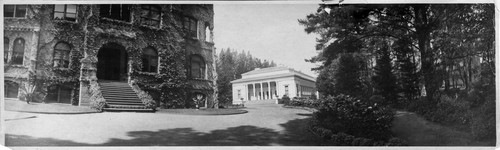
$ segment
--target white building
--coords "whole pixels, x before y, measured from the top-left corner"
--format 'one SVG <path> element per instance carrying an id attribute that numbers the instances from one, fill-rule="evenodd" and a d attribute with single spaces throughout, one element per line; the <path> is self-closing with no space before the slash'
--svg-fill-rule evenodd
<path id="1" fill-rule="evenodd" d="M 285 95 L 291 98 L 296 97 L 309 97 L 314 94 L 318 95 L 316 93 L 315 78 L 298 71 L 289 68 L 283 67 L 273 67 L 269 68 L 258 69 L 248 72 L 242 74 L 242 78 L 232 81 L 233 104 L 239 104 L 245 101 L 253 100 L 257 100 L 276 99 Z"/>

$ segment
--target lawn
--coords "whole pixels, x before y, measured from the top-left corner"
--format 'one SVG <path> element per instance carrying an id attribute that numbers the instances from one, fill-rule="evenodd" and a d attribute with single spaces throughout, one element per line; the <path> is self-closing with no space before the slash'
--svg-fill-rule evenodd
<path id="1" fill-rule="evenodd" d="M 55 114 L 72 114 L 91 113 L 95 113 L 99 111 L 92 109 L 88 107 L 80 106 L 74 106 L 70 104 L 54 103 L 40 103 L 32 102 L 28 104 L 24 101 L 7 99 L 5 101 L 4 99 L 5 105 L 5 110 L 9 111 L 26 112 L 34 113 Z"/>

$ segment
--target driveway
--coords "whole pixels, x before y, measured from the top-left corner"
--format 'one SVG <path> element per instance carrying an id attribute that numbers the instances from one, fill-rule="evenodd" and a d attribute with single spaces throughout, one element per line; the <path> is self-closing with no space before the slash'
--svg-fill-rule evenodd
<path id="1" fill-rule="evenodd" d="M 318 146 L 327 144 L 327 142 L 313 135 L 306 130 L 306 126 L 312 112 L 299 109 L 284 108 L 272 101 L 258 101 L 246 103 L 248 113 L 235 115 L 202 116 L 155 113 L 109 112 L 93 114 L 62 115 L 50 114 L 39 114 L 4 111 L 6 140 L 6 146 L 133 146 L 251 146 Z"/>

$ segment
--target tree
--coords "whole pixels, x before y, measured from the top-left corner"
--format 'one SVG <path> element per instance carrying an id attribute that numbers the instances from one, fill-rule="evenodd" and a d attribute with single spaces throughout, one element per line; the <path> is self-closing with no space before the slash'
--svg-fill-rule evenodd
<path id="1" fill-rule="evenodd" d="M 412 42 L 408 39 L 404 38 L 403 39 L 397 40 L 392 46 L 394 50 L 396 58 L 396 71 L 399 75 L 398 76 L 398 82 L 400 86 L 399 89 L 406 101 L 412 101 L 418 98 L 419 94 L 419 78 L 417 68 L 417 64 L 415 58 L 415 54 L 410 46 L 409 42 Z"/>
<path id="2" fill-rule="evenodd" d="M 373 79 L 375 87 L 375 94 L 383 96 L 385 99 L 384 103 L 387 105 L 396 106 L 398 106 L 398 93 L 396 83 L 396 78 L 393 73 L 393 68 L 392 66 L 390 54 L 388 46 L 384 43 L 380 50 L 376 51 L 378 52 L 378 56 L 379 58 L 377 59 L 375 69 L 374 67 L 375 72 L 375 76 L 373 76 Z"/>
<path id="3" fill-rule="evenodd" d="M 310 62 L 323 62 L 323 66 L 321 66 L 317 69 L 328 65 L 331 60 L 336 59 L 335 54 L 340 53 L 349 49 L 337 44 L 346 39 L 354 39 L 358 41 L 367 41 L 377 38 L 381 40 L 389 38 L 390 40 L 395 41 L 405 38 L 410 41 L 405 43 L 410 47 L 415 50 L 413 56 L 417 57 L 416 62 L 418 68 L 420 83 L 425 89 L 426 98 L 429 103 L 437 104 L 437 101 L 435 97 L 439 95 L 438 91 L 446 77 L 442 77 L 445 61 L 439 56 L 444 56 L 453 51 L 444 51 L 445 47 L 438 44 L 441 39 L 447 39 L 444 41 L 457 41 L 456 47 L 464 47 L 461 45 L 470 45 L 475 48 L 482 47 L 491 47 L 491 41 L 486 42 L 486 37 L 491 37 L 493 33 L 492 19 L 490 18 L 494 12 L 493 5 L 489 4 L 465 5 L 423 4 L 412 4 L 408 5 L 343 5 L 340 7 L 336 5 L 320 5 L 317 13 L 308 15 L 306 19 L 299 20 L 300 24 L 304 25 L 306 33 L 316 33 L 320 35 L 316 48 L 323 51 L 317 57 L 313 57 Z M 446 33 L 446 28 L 459 32 L 468 31 L 463 34 L 466 40 L 459 41 L 464 37 L 448 36 L 440 33 Z M 468 70 L 467 74 L 462 73 L 465 79 L 470 78 L 470 75 L 473 71 Z M 326 7 L 331 7 L 331 13 L 325 13 L 322 10 Z M 487 52 L 481 52 L 479 56 L 491 54 L 491 50 Z M 347 42 L 347 46 L 358 44 L 357 42 Z M 366 50 L 360 50 L 364 52 L 372 53 Z M 330 51 L 332 45 L 335 50 Z M 448 23 L 448 27 L 443 25 Z M 457 24 L 458 21 L 463 22 Z"/>
<path id="4" fill-rule="evenodd" d="M 227 104 L 231 103 L 232 99 L 232 86 L 230 82 L 237 79 L 241 79 L 241 74 L 253 70 L 258 67 L 259 68 L 273 67 L 277 65 L 272 62 L 270 64 L 268 60 L 261 61 L 261 59 L 256 58 L 252 57 L 249 52 L 245 53 L 245 51 L 241 52 L 228 48 L 226 49 L 222 49 L 218 56 L 216 60 L 216 70 L 218 75 L 217 80 L 218 98 L 219 104 Z"/>

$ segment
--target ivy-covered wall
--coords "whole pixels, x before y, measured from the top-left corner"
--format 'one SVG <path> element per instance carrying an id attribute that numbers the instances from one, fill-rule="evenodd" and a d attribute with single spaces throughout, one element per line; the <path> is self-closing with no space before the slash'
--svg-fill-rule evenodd
<path id="1" fill-rule="evenodd" d="M 150 93 L 157 102 L 158 106 L 165 108 L 179 108 L 192 107 L 189 102 L 194 91 L 202 91 L 207 94 L 207 98 L 212 98 L 211 88 L 196 88 L 205 86 L 197 86 L 192 84 L 207 84 L 213 81 L 212 67 L 214 46 L 212 42 L 205 42 L 204 37 L 213 35 L 205 35 L 205 26 L 209 26 L 210 32 L 213 28 L 213 5 L 172 5 L 166 4 L 161 6 L 161 27 L 153 27 L 141 24 L 140 16 L 141 10 L 140 5 L 132 5 L 131 12 L 131 21 L 127 22 L 100 17 L 100 5 L 77 5 L 77 21 L 53 20 L 54 5 L 30 5 L 30 13 L 23 24 L 15 20 L 6 20 L 6 27 L 10 25 L 15 26 L 38 26 L 40 30 L 37 34 L 36 43 L 34 49 L 38 49 L 38 56 L 34 58 L 39 62 L 48 62 L 47 66 L 52 65 L 53 60 L 54 46 L 59 42 L 67 42 L 71 47 L 71 60 L 68 68 L 50 68 L 52 79 L 51 84 L 58 84 L 71 85 L 74 90 L 72 94 L 72 103 L 82 105 L 89 105 L 91 100 L 89 93 L 90 81 L 96 81 L 98 57 L 99 50 L 106 44 L 113 43 L 124 47 L 128 55 L 128 77 L 142 89 Z M 188 58 L 192 54 L 198 54 L 205 59 L 207 74 L 207 79 L 200 82 L 191 82 L 188 73 L 190 63 Z M 142 72 L 142 60 L 143 50 L 147 47 L 152 47 L 158 52 L 159 60 L 158 73 Z M 198 34 L 200 39 L 185 38 L 186 34 L 180 19 L 184 15 L 198 19 Z M 38 69 L 44 68 L 39 64 Z"/>

